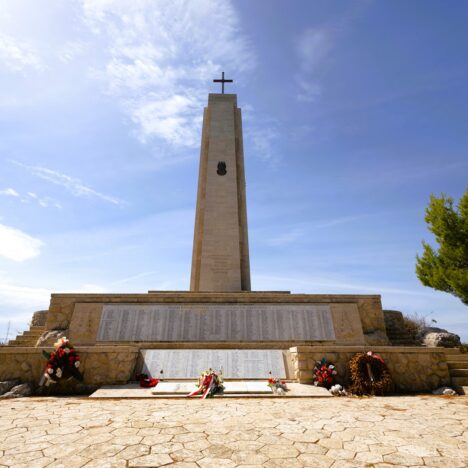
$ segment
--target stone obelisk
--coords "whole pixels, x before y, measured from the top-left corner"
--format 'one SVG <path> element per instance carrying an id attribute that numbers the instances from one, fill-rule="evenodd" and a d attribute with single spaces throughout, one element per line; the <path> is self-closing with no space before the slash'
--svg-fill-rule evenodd
<path id="1" fill-rule="evenodd" d="M 209 94 L 208 105 L 204 111 L 195 224 L 190 291 L 250 291 L 250 271 L 247 224 L 246 199 L 241 111 L 237 106 L 237 95 L 224 93 L 224 72 L 223 79 L 218 81 L 222 82 L 223 94 Z"/>

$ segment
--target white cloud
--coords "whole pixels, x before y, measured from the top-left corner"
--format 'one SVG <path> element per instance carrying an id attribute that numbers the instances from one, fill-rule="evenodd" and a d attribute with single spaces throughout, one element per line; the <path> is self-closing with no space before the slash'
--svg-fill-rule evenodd
<path id="1" fill-rule="evenodd" d="M 1 224 L 0 225 L 0 255 L 14 261 L 20 262 L 37 256 L 40 254 L 40 250 L 43 245 L 43 242 L 17 229 Z"/>
<path id="2" fill-rule="evenodd" d="M 13 197 L 19 199 L 23 203 L 29 203 L 30 199 L 36 201 L 41 207 L 45 208 L 51 206 L 61 209 L 62 207 L 60 203 L 52 198 L 47 196 L 43 197 L 38 196 L 35 192 L 27 192 L 26 196 L 23 197 L 19 192 L 12 188 L 8 188 L 0 191 L 0 195 Z"/>
<path id="3" fill-rule="evenodd" d="M 150 272 L 145 272 L 141 273 L 115 281 L 113 284 L 116 285 L 123 284 L 135 281 L 144 278 L 156 275 L 157 271 L 148 271 Z"/>
<path id="4" fill-rule="evenodd" d="M 299 101 L 308 102 L 314 101 L 321 95 L 321 88 L 317 81 L 317 75 L 320 67 L 328 57 L 333 48 L 334 36 L 331 30 L 324 28 L 308 28 L 302 32 L 297 40 L 295 46 L 295 50 L 299 60 L 299 72 L 295 78 L 299 91 L 296 97 Z"/>
<path id="5" fill-rule="evenodd" d="M 245 131 L 245 137 L 251 142 L 254 152 L 253 156 L 258 157 L 265 161 L 273 161 L 277 159 L 278 155 L 276 150 L 276 146 L 278 141 L 278 132 L 274 123 L 269 124 L 272 126 L 267 126 L 268 124 L 262 126 L 252 123 Z"/>
<path id="6" fill-rule="evenodd" d="M 7 306 L 17 306 L 25 308 L 25 312 L 31 317 L 32 312 L 41 308 L 47 307 L 52 291 L 42 288 L 38 288 L 8 284 L 2 280 L 0 283 L 0 304 Z"/>
<path id="7" fill-rule="evenodd" d="M 80 56 L 84 54 L 84 52 L 88 49 L 89 45 L 88 43 L 79 41 L 69 41 L 59 48 L 58 53 L 58 57 L 60 61 L 66 64 L 72 62 L 75 58 Z"/>
<path id="8" fill-rule="evenodd" d="M 12 188 L 6 188 L 8 189 L 0 190 L 0 195 L 8 196 L 13 197 L 20 197 L 19 193 L 15 190 Z"/>
<path id="9" fill-rule="evenodd" d="M 39 70 L 43 69 L 43 65 L 36 50 L 31 45 L 12 36 L 0 32 L 0 63 L 7 69 L 11 71 L 20 71 L 27 68 Z"/>
<path id="10" fill-rule="evenodd" d="M 207 91 L 212 79 L 224 69 L 228 74 L 235 71 L 234 79 L 239 79 L 255 65 L 255 58 L 248 41 L 242 33 L 238 17 L 231 1 L 200 0 L 196 2 L 185 0 L 137 0 L 130 2 L 118 0 L 82 0 L 85 22 L 102 42 L 108 58 L 105 66 L 95 71 L 94 76 L 105 81 L 108 93 L 117 98 L 122 108 L 136 125 L 137 135 L 141 141 L 148 142 L 155 137 L 177 147 L 193 148 L 199 146 L 202 108 L 205 104 Z"/>
<path id="11" fill-rule="evenodd" d="M 117 198 L 99 192 L 83 184 L 80 179 L 72 177 L 54 170 L 38 166 L 32 166 L 21 163 L 17 161 L 11 161 L 15 164 L 26 169 L 34 175 L 52 183 L 63 187 L 76 197 L 97 198 L 116 205 L 121 206 L 125 205 L 125 202 Z M 29 193 L 29 196 L 34 198 L 33 194 Z"/>
<path id="12" fill-rule="evenodd" d="M 267 240 L 267 243 L 272 246 L 276 247 L 277 246 L 284 246 L 292 243 L 296 241 L 303 236 L 303 231 L 299 229 L 294 229 L 290 231 L 274 238 Z"/>

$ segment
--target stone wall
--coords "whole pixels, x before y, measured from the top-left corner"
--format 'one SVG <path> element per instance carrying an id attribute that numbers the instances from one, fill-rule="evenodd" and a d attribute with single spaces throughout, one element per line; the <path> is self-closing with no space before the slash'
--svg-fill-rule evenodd
<path id="1" fill-rule="evenodd" d="M 444 385 L 450 385 L 450 375 L 443 348 L 393 347 L 373 347 L 372 350 L 382 356 L 390 370 L 397 392 L 427 392 Z M 346 386 L 350 384 L 348 362 L 357 352 L 368 352 L 369 348 L 355 347 L 336 347 L 328 346 L 324 347 L 298 346 L 290 349 L 295 378 L 301 383 L 312 383 L 312 370 L 316 362 L 324 357 L 335 365 L 338 373 L 336 378 L 336 382 Z"/>
<path id="2" fill-rule="evenodd" d="M 85 385 L 95 386 L 113 384 L 122 384 L 131 379 L 135 370 L 138 354 L 138 349 L 130 346 L 103 346 L 101 347 L 77 347 L 76 349 L 81 361 L 80 371 L 83 373 Z M 0 347 L 0 381 L 17 379 L 37 385 L 40 380 L 45 368 L 46 361 L 42 354 L 42 349 L 51 352 L 53 348 L 13 347 Z"/>

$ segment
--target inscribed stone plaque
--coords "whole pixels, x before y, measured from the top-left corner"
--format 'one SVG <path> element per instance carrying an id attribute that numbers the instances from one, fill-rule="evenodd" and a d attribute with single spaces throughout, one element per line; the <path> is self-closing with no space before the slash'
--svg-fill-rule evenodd
<path id="1" fill-rule="evenodd" d="M 257 341 L 319 341 L 336 340 L 329 304 L 205 304 L 108 304 L 103 306 L 97 341 L 157 341 L 176 342 Z"/>
<path id="2" fill-rule="evenodd" d="M 224 394 L 246 394 L 250 393 L 257 394 L 272 394 L 272 389 L 268 386 L 267 382 L 258 382 L 230 381 L 228 382 L 224 382 Z M 196 389 L 196 381 L 190 382 L 161 382 L 157 384 L 157 386 L 152 389 L 151 393 L 154 395 L 161 395 L 182 394 L 187 395 Z"/>
<path id="3" fill-rule="evenodd" d="M 275 377 L 286 378 L 286 374 L 283 357 L 283 352 L 279 350 L 225 350 L 203 349 L 177 350 L 154 350 L 142 350 L 143 362 L 142 372 L 155 377 L 161 376 L 160 371 L 163 370 L 164 379 L 197 379 L 203 371 L 210 368 L 218 372 L 222 371 L 224 378 L 259 379 L 268 379 L 270 371 Z"/>

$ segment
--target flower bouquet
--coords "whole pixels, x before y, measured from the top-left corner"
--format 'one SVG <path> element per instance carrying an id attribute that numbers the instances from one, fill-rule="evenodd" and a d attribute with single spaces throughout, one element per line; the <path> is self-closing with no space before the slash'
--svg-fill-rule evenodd
<path id="1" fill-rule="evenodd" d="M 80 366 L 80 359 L 70 342 L 66 337 L 61 337 L 54 345 L 54 350 L 51 354 L 43 350 L 43 355 L 47 360 L 46 369 L 41 380 L 40 385 L 44 385 L 48 386 L 52 383 L 57 383 L 58 380 L 75 378 L 81 382 L 84 378 L 78 369 Z"/>
<path id="2" fill-rule="evenodd" d="M 327 362 L 325 358 L 320 359 L 322 360 L 316 362 L 313 372 L 313 378 L 315 386 L 320 386 L 324 387 L 328 389 L 333 385 L 334 381 L 334 377 L 337 373 L 333 364 Z"/>
<path id="3" fill-rule="evenodd" d="M 287 390 L 287 388 L 286 381 L 280 379 L 280 378 L 276 377 L 272 377 L 270 371 L 270 376 L 268 380 L 268 385 L 272 390 L 274 394 L 279 395 L 284 395 Z"/>
<path id="4" fill-rule="evenodd" d="M 203 400 L 208 397 L 212 397 L 216 394 L 222 393 L 224 389 L 222 373 L 218 374 L 210 368 L 211 369 L 204 371 L 200 376 L 197 385 L 197 389 L 192 392 L 186 396 L 191 397 L 197 395 L 201 395 Z"/>

